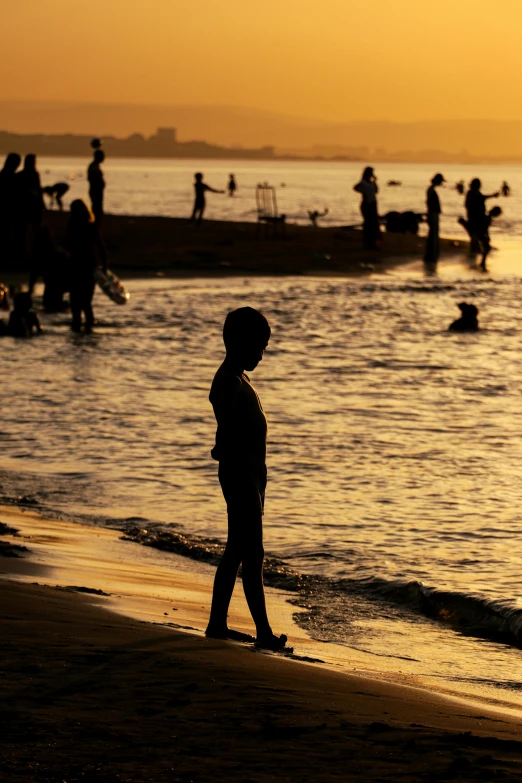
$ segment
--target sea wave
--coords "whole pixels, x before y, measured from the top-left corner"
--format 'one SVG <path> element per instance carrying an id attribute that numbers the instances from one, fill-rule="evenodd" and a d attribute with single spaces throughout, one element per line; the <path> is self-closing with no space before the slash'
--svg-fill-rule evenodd
<path id="1" fill-rule="evenodd" d="M 323 575 L 299 572 L 290 567 L 281 559 L 269 555 L 265 563 L 265 583 L 269 586 L 297 593 L 299 597 L 298 605 L 308 608 L 314 596 L 343 595 L 388 603 L 403 607 L 410 612 L 438 622 L 464 634 L 486 640 L 504 643 L 516 647 L 522 647 L 522 611 L 509 600 L 490 599 L 483 596 L 440 589 L 415 580 L 404 581 L 384 579 L 378 576 L 361 579 L 330 579 Z M 135 524 L 133 519 L 117 526 L 124 531 L 123 539 L 174 553 L 196 560 L 214 564 L 218 563 L 223 550 L 223 543 L 216 539 L 191 536 L 156 525 L 144 527 Z"/>

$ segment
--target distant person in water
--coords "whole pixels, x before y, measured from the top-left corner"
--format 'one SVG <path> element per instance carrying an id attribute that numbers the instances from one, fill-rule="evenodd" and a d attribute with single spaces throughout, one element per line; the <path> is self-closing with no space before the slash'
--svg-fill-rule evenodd
<path id="1" fill-rule="evenodd" d="M 32 300 L 31 295 L 27 292 L 18 292 L 14 297 L 14 307 L 11 312 L 7 328 L 7 332 L 10 336 L 17 337 L 30 337 L 35 332 L 40 335 L 43 331 L 38 316 L 32 309 Z"/>
<path id="2" fill-rule="evenodd" d="M 230 174 L 229 176 L 229 180 L 227 188 L 230 197 L 234 196 L 237 189 L 237 185 L 234 174 Z"/>
<path id="3" fill-rule="evenodd" d="M 85 333 L 91 332 L 95 322 L 92 306 L 95 284 L 94 274 L 98 265 L 106 269 L 106 255 L 96 226 L 94 217 L 85 203 L 81 199 L 76 199 L 71 203 L 69 220 L 67 230 L 67 249 L 70 255 L 71 262 L 70 269 L 70 300 L 72 316 L 72 322 L 71 327 L 73 331 L 80 332 L 82 328 L 82 314 L 85 319 Z"/>
<path id="4" fill-rule="evenodd" d="M 481 183 L 480 179 L 476 178 L 471 181 L 469 189 L 466 195 L 465 206 L 466 207 L 468 228 L 471 239 L 471 245 L 470 250 L 475 253 L 481 251 L 480 241 L 486 231 L 486 212 L 485 201 L 491 198 L 498 198 L 499 192 L 487 195 L 482 194 L 481 189 Z"/>
<path id="5" fill-rule="evenodd" d="M 95 146 L 94 151 L 93 159 L 88 168 L 87 175 L 89 186 L 89 195 L 91 203 L 92 211 L 97 228 L 100 230 L 104 211 L 104 202 L 105 181 L 101 165 L 105 159 L 105 154 L 103 150 Z M 91 142 L 91 146 L 96 142 L 101 142 L 97 139 Z"/>
<path id="6" fill-rule="evenodd" d="M 311 222 L 314 227 L 318 227 L 317 221 L 319 218 L 326 217 L 329 211 L 326 207 L 322 213 L 317 210 L 309 210 L 308 215 Z"/>
<path id="7" fill-rule="evenodd" d="M 377 180 L 372 167 L 366 167 L 363 172 L 360 182 L 355 185 L 353 190 L 361 194 L 362 198 L 360 209 L 363 217 L 363 243 L 365 248 L 371 250 L 377 249 L 377 243 L 380 238 L 380 230 L 376 196 L 378 192 Z"/>
<path id="8" fill-rule="evenodd" d="M 0 261 L 14 254 L 15 225 L 17 217 L 17 185 L 16 174 L 21 162 L 21 156 L 16 153 L 9 153 L 6 158 L 2 169 L 0 172 Z"/>
<path id="9" fill-rule="evenodd" d="M 271 335 L 270 325 L 262 313 L 250 307 L 243 307 L 227 314 L 222 333 L 227 353 L 213 380 L 209 396 L 217 422 L 216 442 L 211 454 L 219 464 L 218 475 L 228 512 L 228 537 L 225 550 L 216 572 L 210 616 L 206 636 L 213 638 L 253 641 L 251 637 L 228 628 L 227 616 L 238 570 L 241 564 L 243 586 L 248 605 L 256 627 L 255 646 L 275 651 L 284 649 L 287 639 L 285 635 L 275 636 L 268 621 L 263 582 L 263 564 L 264 556 L 262 522 L 267 474 L 265 461 L 266 451 L 267 422 L 260 400 L 245 371 L 253 371 L 260 362 Z"/>
<path id="10" fill-rule="evenodd" d="M 439 223 L 441 211 L 440 201 L 436 189 L 446 181 L 442 174 L 438 173 L 432 179 L 426 195 L 428 234 L 425 250 L 424 259 L 426 263 L 436 263 L 439 257 L 440 248 L 439 245 Z"/>
<path id="11" fill-rule="evenodd" d="M 451 331 L 465 332 L 466 331 L 475 331 L 479 330 L 478 317 L 478 308 L 474 305 L 463 302 L 458 304 L 458 306 L 461 311 L 461 317 L 458 319 L 452 322 L 448 328 Z"/>
<path id="12" fill-rule="evenodd" d="M 461 180 L 455 184 L 455 188 L 460 195 L 463 195 L 465 190 L 465 184 L 463 180 Z"/>
<path id="13" fill-rule="evenodd" d="M 197 225 L 200 225 L 202 220 L 206 205 L 205 193 L 210 192 L 222 194 L 226 191 L 214 189 L 203 182 L 203 174 L 199 172 L 195 174 L 194 190 L 195 188 L 195 199 L 193 211 L 190 220 L 191 222 L 196 221 Z"/>
<path id="14" fill-rule="evenodd" d="M 503 181 L 501 188 L 501 192 L 502 196 L 507 197 L 510 195 L 511 191 L 510 187 L 507 181 Z"/>

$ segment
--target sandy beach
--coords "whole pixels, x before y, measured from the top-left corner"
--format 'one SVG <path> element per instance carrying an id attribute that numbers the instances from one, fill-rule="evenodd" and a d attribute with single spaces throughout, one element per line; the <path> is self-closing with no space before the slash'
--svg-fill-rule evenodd
<path id="1" fill-rule="evenodd" d="M 318 228 L 288 224 L 283 235 L 280 228 L 275 236 L 266 226 L 253 223 L 226 221 L 204 221 L 199 227 L 182 218 L 106 215 L 103 224 L 103 236 L 107 249 L 109 266 L 122 276 L 133 277 L 161 274 L 165 276 L 236 275 L 359 275 L 387 269 L 422 257 L 426 240 L 419 236 L 384 233 L 380 251 L 365 251 L 362 246 L 362 231 L 351 228 Z M 48 211 L 45 216 L 56 244 L 64 246 L 68 212 Z M 464 253 L 468 243 L 447 239 L 441 239 L 441 257 L 446 258 Z M 3 263 L 2 275 L 10 283 L 10 274 L 22 270 L 18 262 Z"/>
<path id="2" fill-rule="evenodd" d="M 183 558 L 122 541 L 119 532 L 48 519 L 32 511 L 9 506 L 1 508 L 3 555 L 0 560 L 2 717 L 0 768 L 5 783 L 24 781 L 87 781 L 140 783 L 145 781 L 272 780 L 321 781 L 520 780 L 522 735 L 516 711 L 493 709 L 385 679 L 354 658 L 351 672 L 335 665 L 335 650 L 327 664 L 309 662 L 318 648 L 291 620 L 293 609 L 278 591 L 268 591 L 275 627 L 287 630 L 295 650 L 294 659 L 256 652 L 252 647 L 208 640 L 202 634 L 209 606 L 212 572 Z M 249 629 L 246 605 L 238 588 L 230 615 L 235 627 Z"/>

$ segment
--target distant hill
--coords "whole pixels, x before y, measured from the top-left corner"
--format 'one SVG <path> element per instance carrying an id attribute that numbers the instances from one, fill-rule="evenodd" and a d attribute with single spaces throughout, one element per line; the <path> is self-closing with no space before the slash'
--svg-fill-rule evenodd
<path id="1" fill-rule="evenodd" d="M 509 160 L 522 160 L 522 122 L 486 120 L 453 120 L 400 123 L 384 122 L 355 122 L 347 124 L 337 124 L 238 107 L 184 106 L 173 107 L 96 104 L 77 104 L 0 101 L 0 129 L 21 133 L 71 133 L 75 134 L 126 137 L 134 133 L 152 135 L 157 127 L 177 127 L 179 141 L 203 140 L 211 144 L 239 147 L 274 146 L 279 153 L 322 155 L 332 157 L 347 155 L 359 158 L 418 160 L 454 159 L 464 161 L 470 158 Z"/>

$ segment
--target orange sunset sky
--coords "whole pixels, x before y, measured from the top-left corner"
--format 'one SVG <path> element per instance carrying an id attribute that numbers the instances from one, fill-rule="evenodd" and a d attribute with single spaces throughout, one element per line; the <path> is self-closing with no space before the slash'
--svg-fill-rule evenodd
<path id="1" fill-rule="evenodd" d="M 191 0 L 89 0 L 5 0 L 2 13 L 4 34 L 0 51 L 0 100 L 41 100 L 173 105 L 190 104 L 243 106 L 336 122 L 383 119 L 396 121 L 471 118 L 522 119 L 521 81 L 522 67 L 522 0 L 378 0 L 351 2 L 347 0 Z"/>

